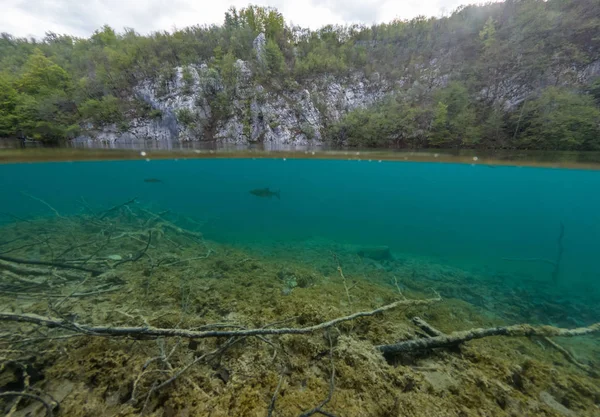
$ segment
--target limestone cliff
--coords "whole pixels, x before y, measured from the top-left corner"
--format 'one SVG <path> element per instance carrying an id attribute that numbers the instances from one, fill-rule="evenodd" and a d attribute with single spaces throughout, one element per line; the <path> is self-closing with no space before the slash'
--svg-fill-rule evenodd
<path id="1" fill-rule="evenodd" d="M 170 79 L 145 80 L 134 88 L 136 98 L 154 109 L 156 116 L 152 118 L 131 118 L 126 129 L 111 125 L 100 127 L 86 126 L 86 133 L 77 139 L 116 143 L 140 140 L 154 140 L 169 143 L 191 141 L 205 141 L 238 145 L 261 144 L 268 148 L 322 145 L 324 128 L 355 108 L 370 106 L 408 83 L 419 88 L 432 89 L 444 87 L 452 77 L 452 54 L 432 60 L 428 65 L 415 65 L 412 72 L 418 74 L 416 79 L 388 81 L 375 72 L 369 75 L 357 72 L 343 78 L 325 74 L 309 80 L 294 81 L 284 87 L 254 73 L 264 64 L 265 37 L 261 34 L 255 40 L 253 45 L 257 58 L 253 69 L 250 63 L 240 60 L 234 63 L 235 83 L 226 88 L 218 71 L 204 63 L 175 68 Z M 508 111 L 515 108 L 533 91 L 548 85 L 564 83 L 584 84 L 600 74 L 600 61 L 595 61 L 583 68 L 567 67 L 546 77 L 538 77 L 536 83 L 526 82 L 508 76 L 480 91 L 480 98 L 489 100 L 490 96 Z M 222 98 L 227 89 L 225 104 Z"/>

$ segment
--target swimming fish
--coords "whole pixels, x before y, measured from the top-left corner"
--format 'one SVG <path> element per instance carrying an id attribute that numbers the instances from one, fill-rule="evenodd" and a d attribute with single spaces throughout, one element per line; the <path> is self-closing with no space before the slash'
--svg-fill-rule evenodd
<path id="1" fill-rule="evenodd" d="M 143 182 L 150 183 L 158 183 L 162 182 L 162 180 L 155 178 L 148 178 L 143 180 L 145 181 Z"/>
<path id="2" fill-rule="evenodd" d="M 270 191 L 269 188 L 265 188 L 261 189 L 255 189 L 250 191 L 250 194 L 260 197 L 268 198 L 272 198 L 274 196 L 280 199 L 280 191 Z"/>

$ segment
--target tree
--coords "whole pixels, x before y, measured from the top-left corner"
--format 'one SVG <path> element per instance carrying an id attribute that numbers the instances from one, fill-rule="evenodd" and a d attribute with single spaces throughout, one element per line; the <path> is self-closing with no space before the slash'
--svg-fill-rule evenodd
<path id="1" fill-rule="evenodd" d="M 266 44 L 265 51 L 265 55 L 267 68 L 269 75 L 278 76 L 282 75 L 285 70 L 285 62 L 284 57 L 279 47 L 275 41 L 271 39 L 268 39 Z"/>
<path id="2" fill-rule="evenodd" d="M 18 87 L 21 92 L 29 94 L 50 94 L 54 90 L 65 91 L 69 85 L 69 76 L 64 69 L 52 62 L 50 59 L 46 58 L 40 49 L 36 49 L 24 65 L 24 72 L 18 82 Z"/>
<path id="3" fill-rule="evenodd" d="M 349 75 L 363 79 L 365 88 L 375 87 L 391 96 L 366 109 L 351 111 L 337 123 L 326 122 L 334 140 L 363 146 L 474 146 L 558 149 L 587 149 L 596 147 L 588 132 L 593 123 L 570 123 L 579 116 L 567 107 L 569 102 L 593 120 L 595 112 L 588 99 L 600 107 L 600 80 L 583 85 L 593 63 L 600 59 L 598 0 L 511 0 L 463 7 L 442 18 L 421 17 L 373 25 L 328 25 L 315 30 L 288 26 L 282 14 L 273 8 L 256 6 L 227 10 L 223 25 L 197 26 L 142 35 L 129 28 L 120 33 L 105 25 L 87 39 L 51 33 L 40 39 L 26 39 L 0 33 L 0 80 L 0 136 L 14 135 L 19 130 L 36 137 L 70 135 L 77 124 L 84 126 L 90 121 L 97 125 L 155 114 L 136 98 L 140 84 L 152 83 L 159 97 L 169 93 L 179 67 L 200 69 L 203 106 L 206 99 L 211 107 L 211 130 L 233 113 L 235 96 L 251 89 L 235 90 L 240 84 L 238 59 L 246 61 L 251 70 L 243 79 L 253 85 L 271 82 L 270 89 L 286 88 L 293 92 L 317 85 L 322 90 L 333 76 L 337 84 L 347 84 Z M 267 37 L 260 66 L 255 65 L 256 52 L 252 43 L 261 32 Z M 559 125 L 551 136 L 540 121 L 550 117 Z M 551 100 L 541 90 L 549 84 L 559 88 L 560 94 Z M 184 70 L 186 91 L 191 93 L 192 75 Z M 589 97 L 575 104 L 577 95 Z M 203 72 L 202 63 L 208 64 L 210 71 Z M 318 109 L 325 115 L 328 109 Z"/>
<path id="4" fill-rule="evenodd" d="M 538 98 L 524 104 L 522 121 L 520 131 L 518 132 L 516 145 L 523 148 L 531 148 L 555 150 L 600 150 L 600 111 L 595 105 L 593 98 L 587 95 L 580 94 L 572 90 L 562 88 L 550 87 L 543 91 Z"/>
<path id="5" fill-rule="evenodd" d="M 108 95 L 99 100 L 94 99 L 90 99 L 86 101 L 79 106 L 79 111 L 83 118 L 99 126 L 106 124 L 122 122 L 124 117 L 119 99 L 111 95 Z"/>
<path id="6" fill-rule="evenodd" d="M 18 95 L 16 90 L 13 86 L 13 80 L 8 75 L 0 74 L 0 136 L 10 136 L 15 135 L 16 131 L 17 117 L 15 113 L 15 109 L 18 101 Z"/>
<path id="7" fill-rule="evenodd" d="M 230 50 L 223 58 L 220 67 L 220 72 L 223 83 L 225 87 L 230 89 L 236 85 L 238 76 L 238 70 L 236 66 L 236 59 L 233 53 Z"/>
<path id="8" fill-rule="evenodd" d="M 600 78 L 598 78 L 589 86 L 588 90 L 591 95 L 595 101 L 596 105 L 600 106 Z"/>
<path id="9" fill-rule="evenodd" d="M 480 133 L 477 126 L 475 113 L 469 97 L 468 91 L 465 86 L 457 82 L 452 82 L 445 88 L 435 94 L 436 107 L 434 113 L 434 118 L 430 143 L 435 146 L 458 146 L 462 145 L 471 146 L 475 145 L 479 140 Z"/>

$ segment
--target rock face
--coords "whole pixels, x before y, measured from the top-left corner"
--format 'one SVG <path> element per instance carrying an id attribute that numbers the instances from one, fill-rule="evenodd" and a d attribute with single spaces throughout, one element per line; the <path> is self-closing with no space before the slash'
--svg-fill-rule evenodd
<path id="1" fill-rule="evenodd" d="M 256 38 L 253 43 L 253 48 L 255 52 L 258 63 L 264 67 L 266 64 L 266 55 L 265 57 L 266 41 L 267 43 L 264 33 L 260 33 Z"/>
<path id="2" fill-rule="evenodd" d="M 76 140 L 93 140 L 113 143 L 152 139 L 163 142 L 184 141 L 215 141 L 222 144 L 262 144 L 271 148 L 290 146 L 320 145 L 323 141 L 322 130 L 326 121 L 335 121 L 352 109 L 373 104 L 390 92 L 392 86 L 375 76 L 368 78 L 358 73 L 342 79 L 326 75 L 286 89 L 275 89 L 268 85 L 257 84 L 254 75 L 247 62 L 238 59 L 234 66 L 236 81 L 228 97 L 226 114 L 215 114 L 216 97 L 226 89 L 218 72 L 205 64 L 177 67 L 171 80 L 165 81 L 146 81 L 138 85 L 135 92 L 136 96 L 155 110 L 159 110 L 161 116 L 154 119 L 138 119 L 130 120 L 128 131 L 119 131 L 115 125 L 104 126 L 100 129 L 87 128 L 87 134 Z M 258 62 L 264 61 L 266 40 L 262 33 L 253 41 Z"/>
<path id="3" fill-rule="evenodd" d="M 343 78 L 325 75 L 281 88 L 266 82 L 258 82 L 249 63 L 239 60 L 234 64 L 235 80 L 234 85 L 226 88 L 218 71 L 204 64 L 176 67 L 170 80 L 143 81 L 135 89 L 135 96 L 156 111 L 157 117 L 130 120 L 126 132 L 113 125 L 105 126 L 98 130 L 88 125 L 87 134 L 77 139 L 115 143 L 149 140 L 160 141 L 168 147 L 177 142 L 188 141 L 205 141 L 237 145 L 260 144 L 271 149 L 282 149 L 286 147 L 322 145 L 325 125 L 336 121 L 351 110 L 372 105 L 393 92 L 395 87 L 404 85 L 406 81 L 402 80 L 391 83 L 375 72 L 368 77 L 361 73 L 355 73 Z M 538 86 L 524 85 L 508 78 L 497 85 L 488 87 L 480 92 L 481 97 L 492 96 L 508 111 L 516 108 Z M 445 87 L 451 77 L 443 60 L 434 60 L 425 68 L 416 68 L 421 75 L 412 85 L 433 88 Z M 600 75 L 600 60 L 578 71 L 568 67 L 561 76 L 581 83 Z M 266 37 L 261 33 L 253 42 L 258 68 L 266 68 Z"/>

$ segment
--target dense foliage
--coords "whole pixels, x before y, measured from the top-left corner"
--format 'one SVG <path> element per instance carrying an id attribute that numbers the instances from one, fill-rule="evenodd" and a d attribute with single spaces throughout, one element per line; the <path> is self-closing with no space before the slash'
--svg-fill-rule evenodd
<path id="1" fill-rule="evenodd" d="M 339 120 L 325 120 L 324 136 L 333 143 L 358 146 L 493 147 L 556 149 L 600 149 L 600 81 L 582 75 L 587 65 L 600 60 L 600 0 L 509 0 L 482 6 L 463 6 L 447 17 L 396 21 L 370 26 L 327 26 L 315 31 L 288 25 L 276 9 L 253 6 L 229 10 L 221 26 L 194 26 L 172 32 L 158 32 L 144 36 L 128 28 L 121 34 L 106 25 L 87 39 L 49 33 L 42 40 L 17 38 L 5 33 L 0 38 L 0 136 L 15 136 L 46 140 L 58 140 L 73 137 L 86 128 L 110 123 L 125 131 L 132 117 L 160 117 L 158 113 L 133 95 L 133 87 L 146 79 L 166 83 L 175 76 L 174 67 L 206 62 L 222 89 L 216 89 L 210 98 L 215 117 L 228 117 L 227 105 L 235 93 L 236 78 L 235 61 L 241 59 L 249 63 L 255 81 L 276 92 L 304 88 L 313 78 L 328 75 L 342 78 L 359 72 L 374 82 L 382 79 L 393 86 L 391 94 L 375 106 L 351 111 Z M 252 43 L 261 32 L 266 38 L 263 57 L 257 55 Z M 180 114 L 183 124 L 188 115 Z"/>

